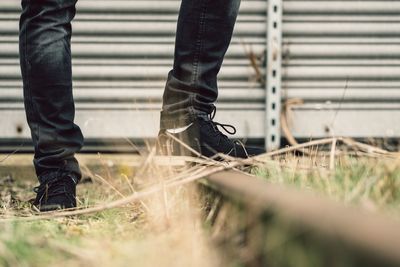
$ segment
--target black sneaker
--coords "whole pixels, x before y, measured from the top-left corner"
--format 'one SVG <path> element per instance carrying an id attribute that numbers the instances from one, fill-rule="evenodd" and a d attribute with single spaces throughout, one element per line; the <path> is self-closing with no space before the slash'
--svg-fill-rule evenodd
<path id="1" fill-rule="evenodd" d="M 232 157 L 245 158 L 265 153 L 265 150 L 261 148 L 245 146 L 243 143 L 237 140 L 231 140 L 218 129 L 219 126 L 227 132 L 227 133 L 232 135 L 236 133 L 236 128 L 231 125 L 218 123 L 213 121 L 215 114 L 215 109 L 210 115 L 196 118 L 188 129 L 182 132 L 174 134 L 169 133 L 165 130 L 160 130 L 158 137 L 158 141 L 162 155 L 185 156 L 196 156 L 190 150 L 180 143 L 182 142 L 194 150 L 206 157 L 212 157 L 219 153 L 221 153 Z M 174 139 L 180 140 L 180 142 Z"/>
<path id="2" fill-rule="evenodd" d="M 37 194 L 36 198 L 33 204 L 35 206 L 42 212 L 52 211 L 72 208 L 76 208 L 76 191 L 77 179 L 72 175 L 64 174 L 48 181 L 44 183 L 40 184 L 40 186 L 34 188 L 34 190 Z"/>

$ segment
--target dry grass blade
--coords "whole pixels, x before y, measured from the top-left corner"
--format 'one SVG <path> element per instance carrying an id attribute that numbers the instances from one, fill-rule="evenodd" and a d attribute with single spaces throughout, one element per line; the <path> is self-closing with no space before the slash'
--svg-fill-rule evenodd
<path id="1" fill-rule="evenodd" d="M 341 109 L 345 99 L 346 93 L 348 89 L 349 76 L 348 78 L 347 76 L 345 83 L 341 100 L 340 100 L 338 108 L 337 108 L 335 113 L 332 119 L 332 121 L 329 127 L 332 135 L 335 136 L 334 131 L 334 125 L 337 117 Z"/>
<path id="2" fill-rule="evenodd" d="M 251 46 L 248 48 L 247 44 L 242 41 L 244 40 L 241 40 L 241 43 L 244 49 L 245 53 L 248 58 L 250 62 L 250 66 L 254 69 L 255 73 L 255 77 L 258 82 L 260 82 L 264 87 L 265 83 L 265 79 L 263 74 L 262 76 L 262 72 L 260 69 L 258 61 L 258 57 L 255 54 Z"/>
<path id="3" fill-rule="evenodd" d="M 293 106 L 301 105 L 305 102 L 301 99 L 289 99 L 284 103 L 281 116 L 281 127 L 284 134 L 290 145 L 294 146 L 299 145 L 297 141 L 294 137 L 290 130 L 289 123 L 290 117 L 291 119 L 292 110 Z"/>
<path id="4" fill-rule="evenodd" d="M 136 192 L 135 191 L 131 182 L 126 174 L 122 173 L 121 175 L 127 183 L 132 193 Z"/>
<path id="5" fill-rule="evenodd" d="M 58 212 L 51 212 L 41 215 L 26 217 L 20 218 L 22 217 L 9 218 L 0 220 L 0 223 L 10 222 L 17 221 L 32 221 L 52 219 L 57 218 L 69 216 L 86 215 L 124 206 L 141 200 L 155 193 L 162 192 L 166 188 L 170 188 L 179 186 L 187 184 L 208 176 L 212 174 L 226 170 L 232 169 L 241 165 L 247 161 L 238 161 L 236 162 L 232 162 L 225 165 L 224 166 L 212 167 L 205 171 L 201 173 L 194 175 L 189 176 L 177 181 L 166 181 L 164 186 L 163 184 L 154 186 L 148 189 L 115 201 L 110 202 L 102 205 L 97 206 L 79 210 L 64 211 Z"/>
<path id="6" fill-rule="evenodd" d="M 390 154 L 390 152 L 386 150 L 373 146 L 363 143 L 358 142 L 350 138 L 344 138 L 343 141 L 345 144 L 351 147 L 353 147 L 367 153 L 376 154 L 381 154 L 386 155 Z"/>
<path id="7" fill-rule="evenodd" d="M 254 159 L 258 159 L 266 156 L 269 157 L 275 156 L 291 152 L 296 151 L 302 151 L 299 149 L 303 149 L 308 147 L 326 144 L 332 143 L 332 142 L 335 138 L 328 138 L 324 139 L 316 140 L 301 144 L 285 148 L 274 151 L 261 155 L 254 157 Z M 336 138 L 338 140 L 341 140 L 341 138 Z"/>
<path id="8" fill-rule="evenodd" d="M 214 159 L 206 157 L 197 151 L 192 148 L 181 140 L 180 140 L 171 134 L 167 132 L 165 133 L 172 139 L 177 142 L 181 145 L 186 149 L 198 157 L 203 159 L 209 162 L 211 161 L 218 164 L 219 162 L 214 160 Z"/>
<path id="9" fill-rule="evenodd" d="M 142 167 L 136 174 L 133 179 L 135 180 L 138 177 L 142 176 L 146 170 L 153 160 L 156 154 L 156 147 L 153 147 L 150 152 L 142 166 Z"/>
<path id="10" fill-rule="evenodd" d="M 337 140 L 335 137 L 332 142 L 330 157 L 330 161 L 329 168 L 332 172 L 333 171 L 335 167 L 335 160 L 336 148 Z"/>
<path id="11" fill-rule="evenodd" d="M 23 142 L 22 144 L 20 144 L 18 148 L 13 151 L 5 156 L 0 160 L 0 163 L 3 163 L 4 162 L 13 155 L 17 153 L 24 144 Z"/>
<path id="12" fill-rule="evenodd" d="M 240 160 L 231 156 L 220 153 L 217 153 L 214 157 L 210 158 L 206 157 L 186 144 L 182 141 L 178 139 L 174 136 L 167 132 L 167 135 L 193 153 L 200 158 L 203 159 L 210 164 L 214 163 L 214 165 L 224 165 L 224 162 L 219 161 L 214 159 L 214 158 L 218 158 L 218 157 L 227 161 L 235 161 Z M 238 171 L 241 171 L 237 169 L 235 169 Z"/>
<path id="13" fill-rule="evenodd" d="M 125 140 L 134 150 L 136 152 L 140 155 L 143 156 L 143 154 L 138 146 L 133 143 L 128 137 L 123 138 L 125 139 Z"/>
<path id="14" fill-rule="evenodd" d="M 107 175 L 107 177 L 110 181 L 112 178 L 111 173 L 109 168 L 108 167 L 106 163 L 102 157 L 101 153 L 98 153 L 98 157 Z"/>
<path id="15" fill-rule="evenodd" d="M 341 138 L 329 138 L 325 139 L 317 140 L 295 146 L 278 150 L 251 158 L 245 159 L 238 159 L 225 162 L 220 162 L 204 157 L 205 161 L 216 165 L 205 164 L 196 169 L 193 169 L 193 172 L 186 175 L 179 175 L 165 181 L 160 184 L 153 185 L 139 192 L 135 192 L 128 196 L 105 204 L 87 208 L 85 209 L 77 209 L 68 211 L 54 212 L 41 215 L 26 217 L 2 218 L 0 222 L 21 221 L 30 221 L 50 219 L 69 216 L 83 215 L 95 213 L 110 209 L 123 207 L 134 202 L 140 201 L 145 198 L 157 192 L 162 192 L 166 189 L 179 186 L 184 185 L 216 173 L 226 170 L 231 170 L 241 166 L 244 166 L 254 164 L 265 163 L 266 161 L 265 157 L 275 156 L 308 147 L 332 143 L 332 148 L 336 147 L 336 142 L 344 139 Z M 371 146 L 352 141 L 351 144 L 365 149 L 365 148 L 382 153 L 389 153 L 388 152 Z M 145 162 L 145 165 L 149 165 L 154 156 L 155 151 L 154 149 Z M 350 143 L 350 142 L 347 138 L 345 142 Z M 335 164 L 331 163 L 331 167 Z"/>
<path id="16" fill-rule="evenodd" d="M 107 185 L 113 190 L 121 197 L 125 197 L 125 195 L 124 195 L 114 186 L 101 176 L 97 174 L 95 174 L 94 177 L 98 178 L 101 182 Z"/>

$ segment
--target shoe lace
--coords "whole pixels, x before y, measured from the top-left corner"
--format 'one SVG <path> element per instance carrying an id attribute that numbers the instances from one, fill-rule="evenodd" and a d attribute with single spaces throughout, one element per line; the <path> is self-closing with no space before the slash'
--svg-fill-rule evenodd
<path id="1" fill-rule="evenodd" d="M 232 135 L 236 134 L 237 130 L 236 129 L 233 125 L 228 124 L 224 124 L 217 122 L 213 121 L 214 117 L 215 119 L 216 112 L 216 108 L 214 105 L 212 111 L 209 115 L 209 118 L 211 122 L 213 125 L 214 131 L 215 129 L 218 133 L 227 138 L 227 136 L 222 133 L 221 132 L 218 128 L 219 127 L 220 127 L 227 133 L 231 135 Z"/>

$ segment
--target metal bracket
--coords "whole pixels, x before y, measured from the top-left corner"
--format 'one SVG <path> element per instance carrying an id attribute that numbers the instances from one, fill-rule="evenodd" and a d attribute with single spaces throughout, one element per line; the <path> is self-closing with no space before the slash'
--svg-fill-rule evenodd
<path id="1" fill-rule="evenodd" d="M 268 0 L 267 45 L 266 85 L 266 137 L 265 144 L 268 151 L 279 148 L 281 136 L 280 124 L 281 108 L 281 69 L 282 55 L 281 51 L 282 43 L 282 26 L 283 22 L 282 18 L 283 2 L 282 0 Z"/>

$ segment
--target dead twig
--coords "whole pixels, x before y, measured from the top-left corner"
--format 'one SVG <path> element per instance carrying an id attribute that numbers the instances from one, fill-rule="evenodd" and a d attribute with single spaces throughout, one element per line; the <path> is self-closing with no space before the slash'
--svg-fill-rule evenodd
<path id="1" fill-rule="evenodd" d="M 387 155 L 391 154 L 389 151 L 376 147 L 363 143 L 358 142 L 350 138 L 343 138 L 342 140 L 345 144 L 349 146 L 360 150 L 361 151 L 372 154 L 376 154 Z"/>
<path id="2" fill-rule="evenodd" d="M 250 62 L 250 66 L 254 69 L 256 81 L 257 81 L 262 84 L 260 85 L 265 85 L 265 78 L 263 74 L 262 76 L 262 72 L 260 69 L 258 61 L 258 58 L 254 52 L 251 46 L 248 46 L 251 48 L 248 48 L 247 44 L 245 43 L 241 40 L 241 44 L 242 44 L 246 55 L 248 58 Z"/>
<path id="3" fill-rule="evenodd" d="M 335 137 L 332 141 L 331 151 L 330 156 L 330 162 L 329 167 L 330 171 L 333 171 L 335 167 L 335 160 L 336 148 L 337 140 Z"/>
<path id="4" fill-rule="evenodd" d="M 97 174 L 96 173 L 94 177 L 98 178 L 101 182 L 106 184 L 107 185 L 113 190 L 121 197 L 125 197 L 125 195 L 124 195 L 114 186 L 101 176 Z"/>
<path id="5" fill-rule="evenodd" d="M 349 79 L 347 76 L 345 83 L 345 85 L 344 87 L 342 96 L 340 101 L 339 104 L 338 108 L 337 108 L 332 120 L 331 124 L 329 126 L 331 132 L 333 136 L 335 136 L 334 129 L 334 125 L 337 117 L 342 107 L 343 103 L 345 99 L 346 93 L 348 89 L 348 85 Z"/>
<path id="6" fill-rule="evenodd" d="M 274 151 L 257 156 L 253 158 L 257 160 L 267 156 L 268 157 L 276 156 L 290 152 L 297 151 L 302 151 L 299 149 L 302 149 L 313 146 L 319 145 L 328 144 L 332 142 L 334 138 L 328 138 L 324 139 L 316 140 L 301 144 L 290 147 L 285 148 Z M 341 140 L 341 138 L 336 138 L 337 140 Z"/>
<path id="7" fill-rule="evenodd" d="M 4 162 L 13 155 L 17 153 L 24 144 L 25 143 L 21 143 L 18 148 L 13 151 L 12 152 L 8 154 L 0 160 L 0 163 L 3 163 Z"/>
<path id="8" fill-rule="evenodd" d="M 305 102 L 301 99 L 288 99 L 283 106 L 281 117 L 281 127 L 284 134 L 286 138 L 290 145 L 294 146 L 299 145 L 297 141 L 294 137 L 290 130 L 289 123 L 290 118 L 292 114 L 292 107 L 294 106 L 303 104 Z"/>

